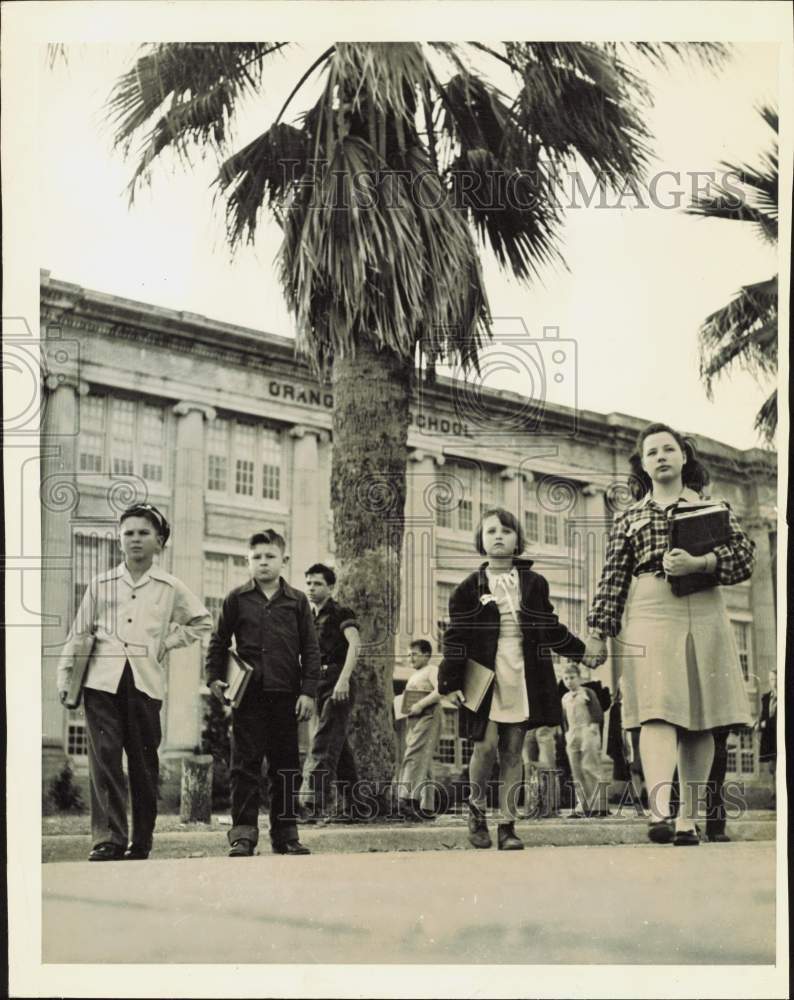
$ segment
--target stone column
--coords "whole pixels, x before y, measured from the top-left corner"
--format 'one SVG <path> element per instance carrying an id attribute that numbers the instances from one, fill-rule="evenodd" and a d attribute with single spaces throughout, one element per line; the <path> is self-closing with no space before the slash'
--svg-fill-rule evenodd
<path id="1" fill-rule="evenodd" d="M 65 712 L 60 704 L 56 688 L 56 670 L 61 647 L 71 624 L 74 572 L 72 556 L 72 523 L 78 507 L 77 464 L 78 397 L 88 392 L 88 385 L 72 375 L 49 374 L 44 380 L 45 402 L 42 424 L 41 447 L 41 554 L 42 662 L 42 735 L 45 759 L 49 753 L 61 758 L 64 747 Z"/>
<path id="2" fill-rule="evenodd" d="M 199 597 L 203 596 L 204 493 L 205 483 L 205 423 L 215 419 L 215 410 L 211 406 L 191 401 L 181 401 L 172 408 L 178 419 L 176 441 L 176 455 L 171 516 L 173 539 L 168 545 L 172 548 L 171 572 Z M 187 648 L 174 650 L 169 654 L 167 699 L 165 710 L 163 750 L 190 750 L 199 742 L 203 708 L 197 691 L 202 682 L 203 651 L 197 643 Z"/>
<path id="3" fill-rule="evenodd" d="M 403 547 L 400 628 L 397 645 L 398 654 L 405 654 L 412 639 L 426 638 L 437 645 L 434 634 L 435 606 L 434 586 L 437 566 L 437 540 L 435 534 L 435 501 L 441 495 L 436 484 L 437 469 L 444 465 L 442 453 L 413 449 L 408 456 L 406 491 L 406 528 Z"/>
<path id="4" fill-rule="evenodd" d="M 289 543 L 290 561 L 287 577 L 292 586 L 302 589 L 306 569 L 319 560 L 322 554 L 321 539 L 321 489 L 318 450 L 318 443 L 328 441 L 327 432 L 318 428 L 296 425 L 288 432 L 293 440 L 292 500 L 291 527 Z"/>

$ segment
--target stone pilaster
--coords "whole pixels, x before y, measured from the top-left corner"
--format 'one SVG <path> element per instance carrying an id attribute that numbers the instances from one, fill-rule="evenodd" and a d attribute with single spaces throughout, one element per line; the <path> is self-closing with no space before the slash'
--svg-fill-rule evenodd
<path id="1" fill-rule="evenodd" d="M 65 713 L 59 701 L 56 686 L 56 671 L 59 653 L 71 623 L 71 597 L 74 585 L 74 569 L 72 561 L 72 522 L 78 506 L 79 498 L 76 473 L 78 460 L 77 433 L 79 424 L 78 397 L 87 393 L 89 387 L 75 377 L 50 374 L 44 380 L 45 398 L 41 442 L 41 521 L 42 665 L 42 733 L 45 746 L 63 747 Z"/>
<path id="2" fill-rule="evenodd" d="M 320 500 L 319 465 L 319 442 L 326 443 L 329 435 L 322 429 L 300 425 L 296 425 L 289 432 L 293 445 L 291 536 L 289 541 L 290 561 L 289 579 L 293 586 L 301 590 L 306 569 L 320 559 L 322 553 L 321 536 L 321 522 L 322 510 Z"/>
<path id="3" fill-rule="evenodd" d="M 204 492 L 205 484 L 205 424 L 215 418 L 215 408 L 198 402 L 181 401 L 172 408 L 178 419 L 177 425 L 175 470 L 173 483 L 171 572 L 176 576 L 200 598 L 203 594 Z M 167 700 L 165 718 L 164 750 L 191 749 L 201 728 L 199 715 L 202 709 L 198 695 L 198 689 L 202 681 L 203 650 L 195 644 L 187 648 L 174 650 L 169 655 Z"/>

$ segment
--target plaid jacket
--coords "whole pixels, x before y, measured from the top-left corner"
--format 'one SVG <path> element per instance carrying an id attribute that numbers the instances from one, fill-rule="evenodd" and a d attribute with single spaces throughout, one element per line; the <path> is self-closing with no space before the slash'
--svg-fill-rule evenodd
<path id="1" fill-rule="evenodd" d="M 667 551 L 669 533 L 667 512 L 648 494 L 616 518 L 611 532 L 605 561 L 600 581 L 587 621 L 588 627 L 614 637 L 620 632 L 622 616 L 632 577 L 648 572 L 663 577 L 662 556 Z M 742 531 L 733 513 L 729 512 L 731 533 L 729 542 L 714 549 L 717 560 L 716 575 L 720 585 L 733 585 L 751 577 L 754 561 L 755 545 Z M 683 489 L 681 499 L 694 502 L 701 498 L 694 490 Z"/>

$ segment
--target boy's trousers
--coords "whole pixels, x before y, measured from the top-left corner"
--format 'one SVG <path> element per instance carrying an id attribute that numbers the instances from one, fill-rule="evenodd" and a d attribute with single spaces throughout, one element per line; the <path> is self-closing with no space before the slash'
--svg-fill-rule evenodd
<path id="1" fill-rule="evenodd" d="M 295 714 L 297 695 L 289 692 L 264 691 L 259 677 L 252 677 L 240 707 L 233 710 L 230 772 L 232 828 L 227 835 L 230 843 L 242 838 L 250 840 L 255 845 L 258 841 L 258 818 L 260 802 L 260 783 L 263 758 L 267 756 L 270 787 L 270 838 L 275 846 L 297 838 L 296 799 L 300 776 L 297 718 Z"/>
<path id="2" fill-rule="evenodd" d="M 347 786 L 344 790 L 349 804 L 352 791 L 351 785 L 356 783 L 355 763 L 347 738 L 349 730 L 354 694 L 352 689 L 348 699 L 340 702 L 334 702 L 329 692 L 318 706 L 319 718 L 304 765 L 302 784 L 299 797 L 302 806 L 323 813 L 328 807 L 332 781 L 342 782 Z"/>
<path id="3" fill-rule="evenodd" d="M 159 770 L 158 749 L 161 738 L 160 711 L 162 702 L 146 695 L 135 687 L 131 667 L 126 662 L 116 694 L 85 687 L 83 694 L 88 744 L 92 836 L 93 846 L 108 842 L 124 847 L 128 845 L 127 806 L 127 784 L 122 767 L 122 751 L 126 752 L 127 758 L 132 821 L 131 843 L 145 851 L 150 851 L 157 812 L 157 795 Z"/>

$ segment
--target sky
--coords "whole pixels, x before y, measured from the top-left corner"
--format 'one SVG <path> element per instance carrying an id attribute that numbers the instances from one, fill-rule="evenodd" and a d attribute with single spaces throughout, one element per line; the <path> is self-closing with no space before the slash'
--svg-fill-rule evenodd
<path id="1" fill-rule="evenodd" d="M 528 286 L 508 277 L 485 252 L 484 271 L 497 342 L 486 355 L 487 384 L 531 393 L 524 357 L 543 336 L 543 327 L 556 327 L 566 344 L 565 377 L 559 385 L 546 382 L 547 399 L 602 413 L 617 412 L 659 421 L 745 449 L 761 444 L 753 428 L 754 416 L 771 389 L 742 372 L 720 381 L 710 402 L 698 377 L 697 330 L 704 317 L 732 299 L 741 286 L 770 276 L 777 269 L 776 255 L 748 226 L 687 216 L 681 208 L 641 207 L 628 196 L 620 206 L 580 205 L 567 209 L 561 247 L 567 266 L 547 269 Z M 273 221 L 262 224 L 255 244 L 230 253 L 224 239 L 223 203 L 213 197 L 214 157 L 196 155 L 190 170 L 168 161 L 154 171 L 152 184 L 129 207 L 125 189 L 134 165 L 112 149 L 111 130 L 104 121 L 103 105 L 117 76 L 130 65 L 136 50 L 132 45 L 70 45 L 67 61 L 39 67 L 39 259 L 55 278 L 113 294 L 288 336 L 295 335 L 274 271 L 281 233 Z M 640 64 L 655 98 L 645 117 L 655 141 L 651 175 L 670 170 L 681 177 L 660 176 L 658 191 L 663 203 L 688 202 L 692 173 L 714 171 L 722 160 L 755 163 L 773 135 L 755 110 L 762 103 L 777 103 L 778 51 L 772 44 L 735 44 L 729 63 L 716 73 L 696 63 L 671 60 L 666 70 Z M 321 48 L 307 44 L 276 60 L 265 80 L 265 94 L 244 104 L 233 148 L 243 145 L 270 124 L 290 89 Z M 303 110 L 313 97 L 316 81 L 292 103 L 286 121 Z M 519 328 L 521 345 L 507 349 L 509 370 L 493 374 L 507 354 L 500 336 L 514 343 Z M 496 71 L 491 78 L 500 86 L 507 82 Z"/>

